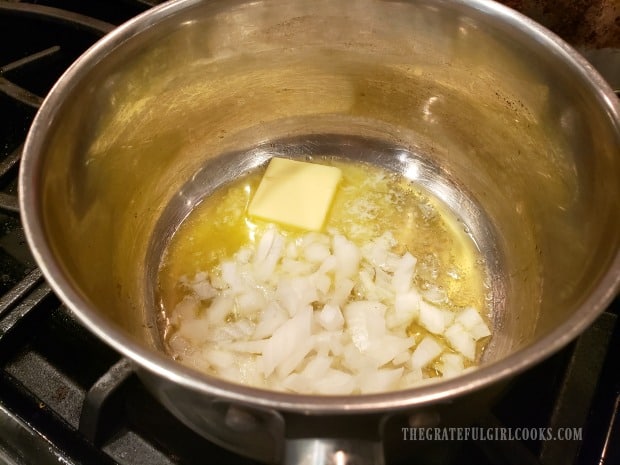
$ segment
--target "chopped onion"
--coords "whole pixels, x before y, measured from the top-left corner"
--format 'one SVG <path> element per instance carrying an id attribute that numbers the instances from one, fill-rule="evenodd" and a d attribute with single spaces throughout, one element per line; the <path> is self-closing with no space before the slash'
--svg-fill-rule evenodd
<path id="1" fill-rule="evenodd" d="M 441 372 L 444 377 L 450 377 L 455 376 L 463 372 L 464 368 L 464 363 L 463 358 L 461 355 L 450 353 L 445 353 L 440 357 L 440 361 L 437 365 L 437 369 Z"/>
<path id="2" fill-rule="evenodd" d="M 439 342 L 432 336 L 425 336 L 422 340 L 416 347 L 411 357 L 411 364 L 413 368 L 423 368 L 425 367 L 443 352 L 443 348 Z"/>
<path id="3" fill-rule="evenodd" d="M 290 319 L 280 326 L 267 341 L 262 356 L 262 368 L 266 378 L 280 365 L 285 362 L 293 354 L 299 357 L 299 352 L 308 349 L 304 343 L 303 350 L 299 350 L 300 344 L 308 340 L 311 335 L 311 325 L 312 311 L 311 307 L 307 307 L 299 311 Z"/>
<path id="4" fill-rule="evenodd" d="M 332 363 L 332 359 L 325 355 L 316 355 L 308 361 L 306 366 L 300 374 L 310 379 L 315 379 L 325 375 L 330 368 Z"/>
<path id="5" fill-rule="evenodd" d="M 348 278 L 352 277 L 357 272 L 361 256 L 361 252 L 351 241 L 347 240 L 344 236 L 336 234 L 333 238 L 333 253 L 336 260 L 337 279 Z"/>
<path id="6" fill-rule="evenodd" d="M 359 378 L 359 385 L 361 393 L 366 393 L 383 392 L 393 390 L 401 379 L 404 370 L 401 366 L 400 368 L 390 369 L 381 369 L 361 374 Z"/>
<path id="7" fill-rule="evenodd" d="M 230 315 L 234 310 L 234 299 L 227 295 L 218 295 L 212 302 L 209 308 L 208 312 L 205 312 L 205 317 L 210 325 L 215 325 L 219 324 L 224 323 L 228 315 Z"/>
<path id="8" fill-rule="evenodd" d="M 409 291 L 411 287 L 413 279 L 415 266 L 417 262 L 416 258 L 412 256 L 408 251 L 397 261 L 392 280 L 392 286 L 396 292 L 405 293 Z"/>
<path id="9" fill-rule="evenodd" d="M 354 376 L 341 370 L 331 369 L 321 377 L 312 381 L 309 385 L 312 393 L 327 395 L 343 395 L 350 394 L 356 389 L 356 382 Z"/>
<path id="10" fill-rule="evenodd" d="M 472 307 L 468 307 L 461 311 L 459 313 L 456 317 L 456 321 L 460 323 L 463 327 L 467 329 L 474 338 L 476 340 L 489 336 L 491 333 L 478 311 Z"/>
<path id="11" fill-rule="evenodd" d="M 297 312 L 297 311 L 310 305 L 318 299 L 318 295 L 317 290 L 312 281 L 311 277 L 294 277 L 292 278 L 282 278 L 278 284 L 276 292 L 276 299 L 288 312 L 292 318 Z"/>
<path id="12" fill-rule="evenodd" d="M 197 297 L 202 300 L 209 300 L 217 295 L 217 291 L 207 280 L 206 273 L 198 273 L 202 276 L 197 276 L 195 281 L 187 285 L 192 289 L 192 290 Z"/>
<path id="13" fill-rule="evenodd" d="M 369 361 L 372 361 L 374 366 L 379 367 L 383 366 L 414 345 L 414 340 L 411 338 L 405 338 L 387 334 L 378 339 L 372 340 L 366 352 Z"/>
<path id="14" fill-rule="evenodd" d="M 230 258 L 223 260 L 211 273 L 199 272 L 193 278 L 183 277 L 179 282 L 186 295 L 173 310 L 169 318 L 171 329 L 168 344 L 174 355 L 182 362 L 197 369 L 210 371 L 234 382 L 310 394 L 339 395 L 376 392 L 405 388 L 427 381 L 432 367 L 444 377 L 459 375 L 476 359 L 477 341 L 490 335 L 491 331 L 476 308 L 470 307 L 458 310 L 449 307 L 446 292 L 433 285 L 421 290 L 415 284 L 417 259 L 407 251 L 401 255 L 392 252 L 396 242 L 392 233 L 386 233 L 360 247 L 336 231 L 327 234 L 310 233 L 297 238 L 288 238 L 272 225 L 259 237 L 255 245 L 242 248 Z M 416 334 L 419 328 L 426 330 L 422 337 Z"/>
<path id="15" fill-rule="evenodd" d="M 284 237 L 278 233 L 273 225 L 265 232 L 260 241 L 254 259 L 255 270 L 254 274 L 259 282 L 264 282 L 270 277 L 274 275 L 274 271 L 284 249 Z"/>
<path id="16" fill-rule="evenodd" d="M 464 356 L 470 360 L 475 360 L 476 342 L 472 335 L 458 322 L 451 326 L 445 331 L 444 335 L 446 339 L 453 348 L 464 355 Z"/>
<path id="17" fill-rule="evenodd" d="M 255 339 L 262 339 L 271 336 L 283 323 L 287 321 L 289 317 L 287 312 L 276 302 L 271 302 L 262 312 L 259 321 L 252 337 Z"/>
<path id="18" fill-rule="evenodd" d="M 332 304 L 326 304 L 320 312 L 319 311 L 318 320 L 322 327 L 329 331 L 333 331 L 342 328 L 344 324 L 344 318 L 341 311 L 339 307 Z"/>
<path id="19" fill-rule="evenodd" d="M 369 346 L 371 339 L 375 339 L 383 335 L 386 331 L 384 316 L 386 308 L 381 302 L 365 301 L 354 301 L 345 306 L 344 311 L 344 317 L 353 342 L 360 352 L 364 352 Z"/>
<path id="20" fill-rule="evenodd" d="M 326 258 L 330 256 L 330 251 L 328 246 L 321 243 L 315 242 L 310 244 L 304 248 L 304 258 L 311 263 L 318 263 L 323 262 Z"/>
<path id="21" fill-rule="evenodd" d="M 420 301 L 419 316 L 419 324 L 433 334 L 442 334 L 445 330 L 445 316 L 442 309 L 426 302 L 422 300 Z"/>
<path id="22" fill-rule="evenodd" d="M 394 302 L 393 311 L 389 313 L 387 322 L 390 330 L 399 326 L 406 325 L 418 318 L 421 299 L 417 291 L 413 290 L 408 291 L 403 293 L 398 293 L 395 295 Z"/>

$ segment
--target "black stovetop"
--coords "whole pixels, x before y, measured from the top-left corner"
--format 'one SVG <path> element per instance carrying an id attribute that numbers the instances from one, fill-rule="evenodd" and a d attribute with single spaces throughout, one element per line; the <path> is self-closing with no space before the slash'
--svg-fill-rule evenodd
<path id="1" fill-rule="evenodd" d="M 227 451 L 192 433 L 154 400 L 134 375 L 127 361 L 81 326 L 47 286 L 29 252 L 19 218 L 16 187 L 22 145 L 38 106 L 60 74 L 89 46 L 117 25 L 160 2 L 143 0 L 92 0 L 0 1 L 0 223 L 0 463 L 21 464 L 65 463 L 70 464 L 247 464 L 256 463 Z M 477 425 L 487 427 L 582 428 L 582 441 L 455 441 L 448 444 L 410 444 L 397 435 L 385 438 L 387 463 L 484 464 L 620 464 L 620 369 L 620 327 L 617 323 L 620 305 L 618 299 L 574 344 L 519 377 L 489 411 L 482 413 Z"/>

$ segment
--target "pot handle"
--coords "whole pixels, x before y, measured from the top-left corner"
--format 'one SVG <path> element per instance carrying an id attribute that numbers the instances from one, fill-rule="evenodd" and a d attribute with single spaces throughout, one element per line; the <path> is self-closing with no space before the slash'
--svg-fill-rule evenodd
<path id="1" fill-rule="evenodd" d="M 283 465 L 385 465 L 382 443 L 367 440 L 357 439 L 314 438 L 310 439 L 287 439 L 285 446 Z"/>

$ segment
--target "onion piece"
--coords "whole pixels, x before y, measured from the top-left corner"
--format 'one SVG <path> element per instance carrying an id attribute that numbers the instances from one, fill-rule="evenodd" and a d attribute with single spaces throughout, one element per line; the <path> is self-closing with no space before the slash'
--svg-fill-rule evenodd
<path id="1" fill-rule="evenodd" d="M 209 324 L 213 326 L 224 323 L 228 315 L 234 312 L 234 299 L 226 294 L 222 294 L 214 298 L 209 308 L 205 313 L 205 318 Z"/>
<path id="2" fill-rule="evenodd" d="M 192 283 L 188 283 L 188 287 L 192 290 L 195 296 L 202 300 L 209 300 L 217 295 L 217 291 L 209 282 L 206 278 L 206 273 L 198 273 L 202 276 L 199 279 L 198 274 Z"/>
<path id="3" fill-rule="evenodd" d="M 195 345 L 201 345 L 208 341 L 211 336 L 211 327 L 208 321 L 204 319 L 187 319 L 182 321 L 178 328 L 178 334 Z"/>
<path id="4" fill-rule="evenodd" d="M 392 279 L 392 288 L 398 293 L 405 293 L 409 291 L 412 285 L 415 266 L 418 260 L 407 251 L 400 259 L 398 259 Z"/>
<path id="5" fill-rule="evenodd" d="M 337 281 L 344 278 L 349 278 L 356 274 L 358 270 L 359 264 L 361 257 L 361 253 L 357 246 L 343 236 L 338 234 L 336 234 L 333 238 L 332 244 L 333 254 L 336 260 L 336 279 Z"/>
<path id="6" fill-rule="evenodd" d="M 318 294 L 310 276 L 299 276 L 298 277 L 286 278 L 281 279 L 278 283 L 275 295 L 277 300 L 288 312 L 292 318 L 299 310 L 304 308 L 318 300 Z"/>
<path id="7" fill-rule="evenodd" d="M 439 304 L 445 295 L 432 285 L 424 292 L 414 286 L 417 259 L 407 252 L 399 256 L 392 251 L 395 242 L 392 234 L 385 234 L 360 248 L 337 232 L 307 234 L 295 239 L 282 235 L 274 226 L 269 226 L 255 247 L 244 247 L 209 273 L 198 272 L 193 279 L 183 278 L 179 282 L 186 295 L 169 316 L 172 331 L 168 342 L 174 354 L 185 363 L 198 369 L 212 371 L 231 381 L 298 392 L 330 395 L 375 392 L 407 387 L 430 380 L 427 369 L 433 367 L 444 377 L 454 376 L 464 371 L 465 359 L 473 361 L 476 355 L 476 340 L 489 336 L 491 332 L 477 310 L 471 307 L 455 312 Z M 416 344 L 414 337 L 408 337 L 412 322 L 430 332 Z"/>
<path id="8" fill-rule="evenodd" d="M 305 247 L 303 251 L 304 258 L 311 263 L 322 263 L 325 259 L 331 255 L 329 247 L 326 245 L 318 242 L 314 242 Z"/>
<path id="9" fill-rule="evenodd" d="M 369 360 L 372 360 L 377 368 L 385 365 L 399 355 L 411 347 L 415 344 L 413 338 L 400 337 L 389 334 L 386 334 L 380 338 L 371 341 L 366 353 Z"/>
<path id="10" fill-rule="evenodd" d="M 368 393 L 383 392 L 392 390 L 396 387 L 402 376 L 404 369 L 405 368 L 401 367 L 400 368 L 390 369 L 381 369 L 361 374 L 358 381 L 359 387 L 361 393 Z"/>
<path id="11" fill-rule="evenodd" d="M 182 321 L 187 320 L 191 320 L 196 319 L 199 307 L 199 303 L 194 297 L 186 296 L 183 300 L 176 305 L 172 313 L 171 320 L 171 324 L 177 325 L 182 323 Z"/>
<path id="12" fill-rule="evenodd" d="M 257 247 L 254 258 L 254 275 L 259 283 L 265 282 L 274 275 L 275 268 L 284 251 L 284 237 L 278 233 L 274 226 L 270 226 L 263 235 Z"/>
<path id="13" fill-rule="evenodd" d="M 331 367 L 331 365 L 333 362 L 332 358 L 324 355 L 316 355 L 310 359 L 305 367 L 301 373 L 301 375 L 311 380 L 324 376 Z"/>
<path id="14" fill-rule="evenodd" d="M 230 351 L 218 349 L 218 348 L 211 347 L 207 349 L 202 351 L 202 358 L 208 362 L 211 365 L 219 370 L 229 367 L 235 363 L 235 354 Z"/>
<path id="15" fill-rule="evenodd" d="M 214 330 L 206 331 L 205 336 L 206 340 L 214 342 L 232 341 L 235 340 L 246 339 L 253 334 L 255 325 L 250 321 L 246 319 L 243 319 L 221 326 Z"/>
<path id="16" fill-rule="evenodd" d="M 437 369 L 441 372 L 444 377 L 450 377 L 455 376 L 463 372 L 464 368 L 464 364 L 463 357 L 458 354 L 449 353 L 445 353 L 441 355 L 438 363 L 436 365 Z"/>
<path id="17" fill-rule="evenodd" d="M 371 301 L 356 301 L 348 304 L 344 307 L 343 312 L 347 327 L 353 342 L 360 352 L 364 352 L 368 349 L 371 339 L 375 339 L 384 335 L 386 330 L 384 317 L 386 306 L 379 302 Z"/>
<path id="18" fill-rule="evenodd" d="M 419 324 L 433 334 L 440 334 L 444 333 L 446 324 L 446 318 L 443 309 L 437 307 L 422 300 L 419 305 Z"/>
<path id="19" fill-rule="evenodd" d="M 414 290 L 410 290 L 402 293 L 397 293 L 394 298 L 394 302 L 393 311 L 388 313 L 387 320 L 388 327 L 392 329 L 400 326 L 409 324 L 413 320 L 418 318 L 421 299 L 419 293 Z"/>
<path id="20" fill-rule="evenodd" d="M 300 343 L 310 340 L 311 333 L 312 307 L 307 307 L 299 311 L 290 319 L 280 326 L 266 342 L 261 359 L 263 373 L 265 377 L 269 377 L 275 369 L 285 362 L 288 357 L 296 357 L 305 350 L 304 357 L 311 348 L 304 344 L 300 351 Z M 289 370 L 293 371 L 294 367 Z"/>
<path id="21" fill-rule="evenodd" d="M 356 387 L 356 383 L 354 378 L 352 375 L 336 369 L 330 369 L 321 377 L 315 380 L 309 385 L 312 392 L 317 394 L 330 395 L 344 395 L 353 393 Z"/>
<path id="22" fill-rule="evenodd" d="M 258 323 L 252 336 L 253 339 L 261 339 L 266 338 L 274 334 L 275 331 L 284 323 L 289 319 L 288 313 L 276 302 L 271 302 L 262 312 Z"/>
<path id="23" fill-rule="evenodd" d="M 219 345 L 221 347 L 234 352 L 238 352 L 252 354 L 262 354 L 265 346 L 266 340 L 254 340 L 252 341 L 235 341 Z"/>
<path id="24" fill-rule="evenodd" d="M 319 311 L 318 316 L 318 321 L 322 327 L 329 331 L 337 330 L 342 328 L 344 324 L 344 318 L 341 311 L 339 307 L 331 304 L 325 304 L 323 309 Z"/>
<path id="25" fill-rule="evenodd" d="M 455 323 L 446 330 L 444 335 L 446 339 L 451 346 L 453 348 L 464 355 L 468 359 L 473 361 L 475 359 L 476 351 L 476 342 L 472 335 L 459 323 Z"/>
<path id="26" fill-rule="evenodd" d="M 314 335 L 314 348 L 318 355 L 331 355 L 334 357 L 340 357 L 344 352 L 345 338 L 346 340 L 345 334 L 343 330 L 339 330 L 337 331 L 322 331 Z"/>
<path id="27" fill-rule="evenodd" d="M 459 313 L 456 317 L 456 321 L 460 323 L 463 327 L 467 329 L 474 338 L 476 340 L 489 336 L 491 332 L 479 313 L 474 307 L 468 307 L 459 312 Z"/>
<path id="28" fill-rule="evenodd" d="M 440 355 L 444 351 L 442 346 L 433 336 L 425 336 L 422 340 L 416 347 L 411 357 L 411 366 L 414 368 L 424 368 Z"/>
<path id="29" fill-rule="evenodd" d="M 238 294 L 235 298 L 234 303 L 235 312 L 237 316 L 249 316 L 256 313 L 267 305 L 267 301 L 264 295 L 260 291 L 259 289 L 249 289 L 245 289 L 243 293 Z"/>

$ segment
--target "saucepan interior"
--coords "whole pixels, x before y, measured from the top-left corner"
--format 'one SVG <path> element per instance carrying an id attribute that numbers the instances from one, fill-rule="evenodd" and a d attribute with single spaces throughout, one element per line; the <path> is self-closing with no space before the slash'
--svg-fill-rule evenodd
<path id="1" fill-rule="evenodd" d="M 164 5 L 113 33 L 86 54 L 59 82 L 42 108 L 27 142 L 21 176 L 22 206 L 28 237 L 42 268 L 58 292 L 89 327 L 139 363 L 170 376 L 181 373 L 206 392 L 216 381 L 205 375 L 183 371 L 163 354 L 153 297 L 155 273 L 167 241 L 184 217 L 204 196 L 266 162 L 273 154 L 294 157 L 326 154 L 373 163 L 401 173 L 431 191 L 457 215 L 483 254 L 490 279 L 493 335 L 482 361 L 482 374 L 497 369 L 497 378 L 546 356 L 578 334 L 610 300 L 618 280 L 620 138 L 618 107 L 604 83 L 568 48 L 539 27 L 503 7 L 482 2 L 341 2 L 292 0 L 251 2 L 183 1 Z M 226 392 L 234 394 L 239 387 L 229 385 Z"/>

